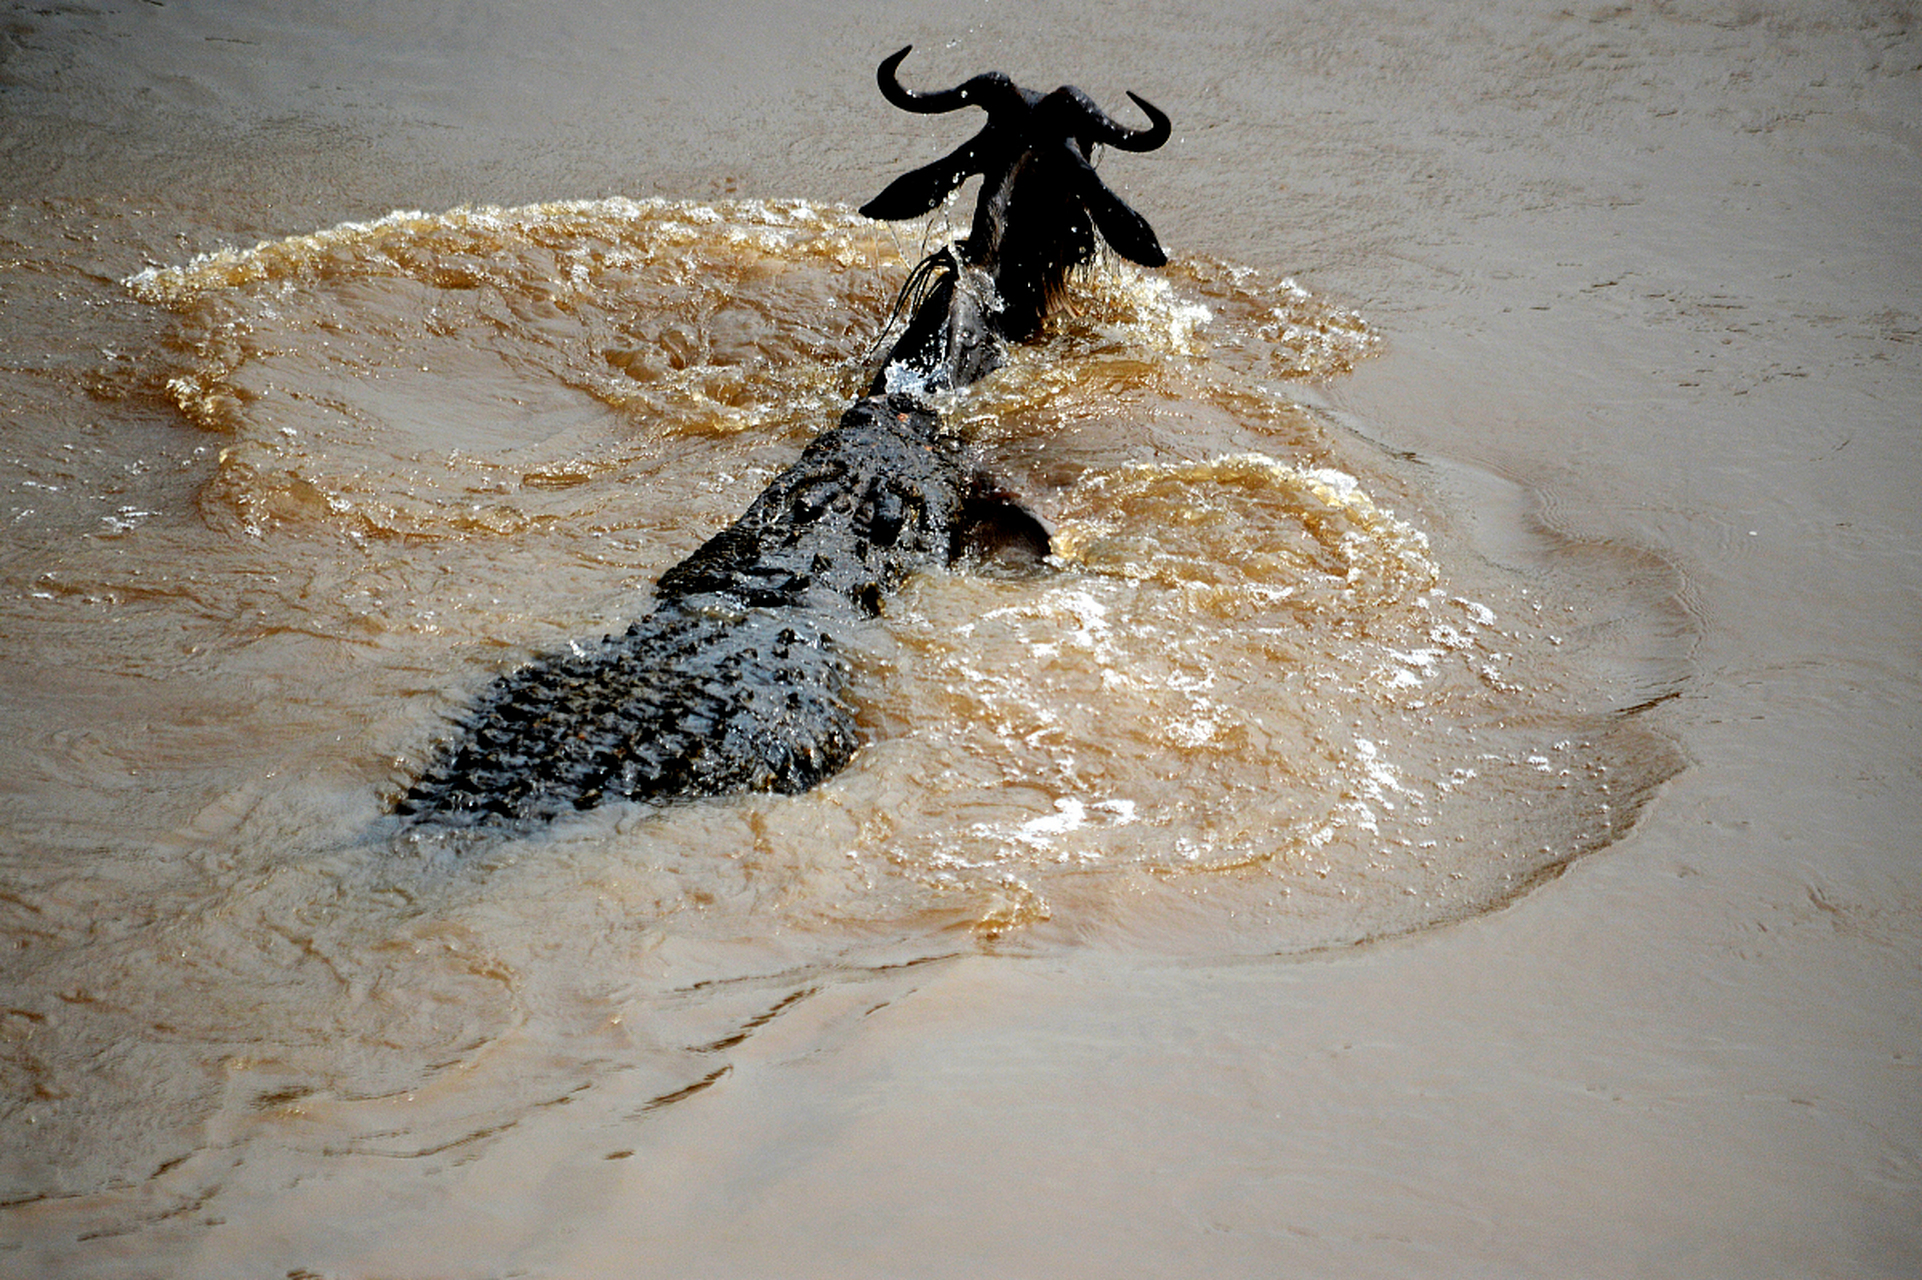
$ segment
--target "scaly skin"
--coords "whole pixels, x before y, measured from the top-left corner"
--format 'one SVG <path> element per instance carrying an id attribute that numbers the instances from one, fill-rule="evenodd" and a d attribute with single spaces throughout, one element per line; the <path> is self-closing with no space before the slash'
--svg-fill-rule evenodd
<path id="1" fill-rule="evenodd" d="M 588 651 L 546 655 L 500 678 L 482 694 L 460 731 L 395 807 L 402 816 L 445 824 L 545 818 L 612 799 L 653 799 L 752 791 L 801 792 L 843 769 L 858 747 L 848 669 L 836 638 L 876 613 L 883 597 L 917 570 L 947 564 L 961 529 L 971 473 L 964 451 L 933 413 L 904 396 L 861 399 L 764 490 L 739 519 L 661 577 L 654 612 Z"/>

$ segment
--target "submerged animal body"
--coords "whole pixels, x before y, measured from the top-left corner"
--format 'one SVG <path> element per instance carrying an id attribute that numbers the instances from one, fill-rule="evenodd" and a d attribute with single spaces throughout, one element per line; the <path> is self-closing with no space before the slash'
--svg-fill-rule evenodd
<path id="1" fill-rule="evenodd" d="M 1001 341 L 1032 337 L 1075 268 L 1093 259 L 1096 231 L 1124 256 L 1151 266 L 1166 261 L 1150 227 L 1099 181 L 1087 159 L 1095 142 L 1146 151 L 1166 141 L 1167 117 L 1136 96 L 1152 123 L 1148 130 L 1124 130 L 1071 87 L 1039 95 L 993 73 L 939 94 L 911 94 L 895 78 L 905 48 L 882 63 L 876 78 L 890 103 L 921 113 L 982 106 L 990 118 L 981 133 L 948 158 L 898 179 L 862 211 L 879 218 L 919 217 L 975 172 L 984 177 L 970 236 L 925 258 L 902 291 L 910 318 L 861 399 L 762 492 L 741 517 L 660 578 L 652 611 L 620 634 L 541 657 L 493 681 L 460 722 L 458 732 L 393 806 L 403 818 L 449 825 L 536 820 L 618 799 L 664 799 L 748 791 L 801 792 L 842 770 L 860 746 L 846 636 L 880 611 L 883 598 L 913 573 L 950 564 L 972 529 L 987 525 L 1002 539 L 1046 545 L 1039 521 L 1010 505 L 919 393 L 963 386 L 996 367 Z"/>
<path id="2" fill-rule="evenodd" d="M 962 446 L 924 406 L 899 396 L 863 398 L 764 490 L 742 517 L 661 576 L 653 612 L 616 636 L 535 660 L 494 683 L 466 718 L 461 737 L 417 780 L 395 808 L 404 815 L 480 821 L 550 816 L 610 800 L 808 789 L 843 768 L 858 746 L 848 667 L 840 641 L 845 629 L 878 612 L 881 598 L 917 570 L 949 563 L 967 504 L 970 472 Z"/>

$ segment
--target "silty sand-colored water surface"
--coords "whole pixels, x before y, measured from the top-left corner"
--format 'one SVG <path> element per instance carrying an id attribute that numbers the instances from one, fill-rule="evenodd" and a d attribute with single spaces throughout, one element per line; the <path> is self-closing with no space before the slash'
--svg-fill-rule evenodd
<path id="1" fill-rule="evenodd" d="M 644 608 L 652 578 L 729 518 L 842 406 L 923 233 L 875 228 L 844 209 L 947 140 L 874 104 L 859 32 L 773 50 L 751 24 L 713 46 L 609 13 L 587 32 L 421 20 L 378 47 L 347 13 L 300 25 L 217 11 L 21 19 L 9 49 L 9 142 L 26 162 L 7 219 L 10 700 L 7 1245 L 27 1267 L 101 1274 L 816 1274 L 1166 1271 L 1535 1274 L 1899 1274 L 1913 1203 L 1913 917 L 1899 888 L 1904 714 L 1901 482 L 1915 362 L 1877 200 L 1878 113 L 1915 92 L 1895 26 L 1516 12 L 1431 32 L 1379 13 L 1317 43 L 1325 16 L 1128 15 L 1161 53 L 981 16 L 949 50 L 927 17 L 897 16 L 932 79 L 1001 64 L 1024 80 L 1141 91 L 1177 115 L 1175 144 L 1103 166 L 1177 249 L 1168 271 L 1104 270 L 1040 345 L 945 410 L 1055 531 L 1058 563 L 1038 578 L 950 573 L 917 579 L 861 642 L 867 749 L 811 796 L 619 808 L 507 838 L 396 836 L 379 815 L 471 691 L 527 654 L 613 630 Z M 1852 205 L 1810 189 L 1823 165 L 1864 172 Z M 119 35 L 146 50 L 132 88 L 102 70 Z M 1800 143 L 1847 100 L 1856 128 Z"/>

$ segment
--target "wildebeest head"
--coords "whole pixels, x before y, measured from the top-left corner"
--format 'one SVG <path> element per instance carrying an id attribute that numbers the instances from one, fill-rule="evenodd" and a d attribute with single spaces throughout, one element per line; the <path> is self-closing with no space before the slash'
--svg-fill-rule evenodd
<path id="1" fill-rule="evenodd" d="M 1110 118 L 1080 90 L 1066 85 L 1047 94 L 1021 88 L 1000 72 L 978 75 L 950 90 L 918 94 L 901 86 L 896 71 L 913 46 L 907 46 L 880 63 L 876 79 L 885 98 L 903 110 L 928 115 L 977 105 L 987 112 L 987 123 L 974 137 L 944 158 L 900 177 L 860 210 L 867 216 L 885 220 L 911 219 L 933 210 L 968 177 L 979 173 L 983 181 L 963 255 L 993 277 L 1003 305 L 996 327 L 1012 339 L 1032 336 L 1062 291 L 1070 271 L 1094 259 L 1097 232 L 1119 255 L 1146 266 L 1162 266 L 1167 259 L 1149 223 L 1106 186 L 1088 160 L 1097 142 L 1128 151 L 1151 151 L 1166 142 L 1172 130 L 1167 116 L 1133 92 L 1128 95 L 1152 122 L 1147 129 L 1129 129 Z"/>

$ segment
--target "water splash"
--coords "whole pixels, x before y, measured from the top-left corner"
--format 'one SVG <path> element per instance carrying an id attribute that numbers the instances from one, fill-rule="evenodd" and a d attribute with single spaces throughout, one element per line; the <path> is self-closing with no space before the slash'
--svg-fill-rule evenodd
<path id="1" fill-rule="evenodd" d="M 656 575 L 734 517 L 866 381 L 862 363 L 906 267 L 891 236 L 842 209 L 787 202 L 603 201 L 384 217 L 139 273 L 127 286 L 170 318 L 165 342 L 139 356 L 157 391 L 216 454 L 193 516 L 130 495 L 115 523 L 15 593 L 121 729 L 71 730 L 20 746 L 35 857 L 12 877 L 28 947 L 8 961 L 20 991 L 54 992 L 4 1060 L 15 1140 L 5 1196 L 206 1194 L 239 1159 L 288 1174 L 360 1152 L 437 1167 L 471 1157 L 531 1109 L 621 1076 L 666 1107 L 725 1069 L 725 1050 L 829 977 L 986 947 L 1108 946 L 1191 955 L 1296 954 L 1424 929 L 1495 907 L 1622 832 L 1675 759 L 1624 710 L 1651 695 L 1615 673 L 1616 648 L 1646 634 L 1636 609 L 1569 578 L 1494 566 L 1445 524 L 1416 470 L 1378 453 L 1299 401 L 1301 382 L 1342 375 L 1376 342 L 1363 319 L 1284 280 L 1210 260 L 1095 272 L 1042 342 L 942 408 L 1055 533 L 1055 561 L 1038 576 L 923 575 L 855 643 L 863 746 L 848 771 L 806 796 L 616 807 L 533 834 L 355 840 L 428 752 L 441 720 L 504 666 L 640 615 Z"/>

